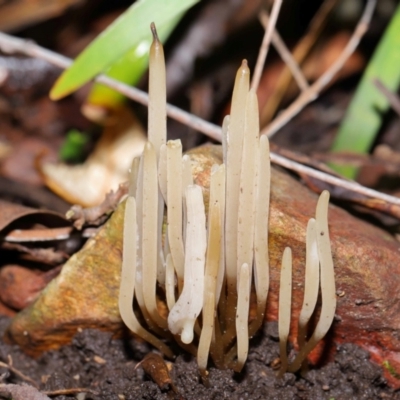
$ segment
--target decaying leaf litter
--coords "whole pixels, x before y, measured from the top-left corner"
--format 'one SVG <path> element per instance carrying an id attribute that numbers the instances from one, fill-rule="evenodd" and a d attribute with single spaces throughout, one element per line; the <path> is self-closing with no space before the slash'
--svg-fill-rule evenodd
<path id="1" fill-rule="evenodd" d="M 361 299 L 359 302 L 359 304 L 362 304 L 363 300 Z M 74 251 L 70 251 L 71 255 L 73 252 Z M 36 160 L 37 162 L 37 158 L 41 158 L 39 157 L 37 157 Z M 38 165 L 44 165 L 42 164 L 38 163 L 40 164 Z M 395 205 L 393 207 L 395 210 Z M 278 159 L 279 161 L 279 158 L 275 158 Z M 388 367 L 391 368 L 391 366 Z M 351 188 L 351 185 L 350 186 Z M 390 202 L 390 199 L 389 200 Z M 93 235 L 93 232 L 92 233 Z"/>

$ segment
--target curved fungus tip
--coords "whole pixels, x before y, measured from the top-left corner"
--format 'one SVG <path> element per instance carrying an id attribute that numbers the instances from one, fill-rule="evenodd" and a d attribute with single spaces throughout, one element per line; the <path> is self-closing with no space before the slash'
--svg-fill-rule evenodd
<path id="1" fill-rule="evenodd" d="M 151 30 L 152 32 L 153 38 L 155 42 L 159 42 L 159 40 L 156 27 L 154 22 L 153 21 L 150 25 Z"/>
<path id="2" fill-rule="evenodd" d="M 145 143 L 144 150 L 152 150 L 153 148 L 153 146 L 151 142 L 149 141 L 148 141 Z"/>
<path id="3" fill-rule="evenodd" d="M 183 327 L 181 334 L 181 338 L 182 342 L 186 344 L 190 344 L 193 340 L 194 337 L 193 332 L 193 327 L 191 323 L 190 322 L 186 322 Z"/>
<path id="4" fill-rule="evenodd" d="M 249 74 L 250 74 L 250 69 L 249 71 L 248 63 L 246 59 L 243 59 L 241 64 L 240 71 L 242 75 Z"/>

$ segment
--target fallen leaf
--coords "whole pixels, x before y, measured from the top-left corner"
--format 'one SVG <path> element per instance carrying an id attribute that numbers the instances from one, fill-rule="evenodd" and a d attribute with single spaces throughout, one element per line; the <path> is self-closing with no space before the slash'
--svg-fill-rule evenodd
<path id="1" fill-rule="evenodd" d="M 107 193 L 118 188 L 119 184 L 127 180 L 130 166 L 133 158 L 141 154 L 146 138 L 142 127 L 137 119 L 127 107 L 121 107 L 116 112 L 114 119 L 114 124 L 106 125 L 103 134 L 94 151 L 84 164 L 73 166 L 62 164 L 42 164 L 41 169 L 48 187 L 71 203 L 77 204 L 88 207 L 100 204 Z"/>
<path id="2" fill-rule="evenodd" d="M 69 7 L 82 1 L 83 0 L 68 0 L 48 1 L 14 0 L 12 1 L 8 1 L 0 7 L 0 30 L 9 32 L 12 31 L 19 30 L 40 21 L 46 20 L 60 15 Z"/>
<path id="3" fill-rule="evenodd" d="M 305 78 L 310 82 L 314 81 L 322 75 L 340 55 L 350 38 L 350 33 L 341 32 L 321 44 L 314 49 L 304 63 L 302 68 Z M 277 106 L 274 99 L 275 92 L 281 90 L 277 85 L 280 76 L 284 68 L 284 62 L 280 61 L 272 64 L 265 70 L 261 79 L 258 91 L 258 95 L 260 107 L 260 114 L 261 126 L 263 126 L 270 120 L 272 113 L 272 109 L 275 110 Z M 356 51 L 348 59 L 338 74 L 336 74 L 327 87 L 329 87 L 339 80 L 349 76 L 361 70 L 365 62 L 360 53 Z M 285 95 L 282 100 L 284 101 L 294 97 L 299 91 L 297 86 L 293 81 L 286 91 Z"/>
<path id="4" fill-rule="evenodd" d="M 28 137 L 23 139 L 20 143 L 13 145 L 13 151 L 2 161 L 1 168 L 1 175 L 8 179 L 38 187 L 43 185 L 43 181 L 42 177 L 35 167 L 36 160 L 39 158 L 44 162 L 54 162 L 57 158 L 55 150 L 46 142 L 42 139 L 35 137 Z"/>
<path id="5" fill-rule="evenodd" d="M 42 229 L 45 227 L 64 227 L 69 225 L 63 215 L 52 211 L 39 210 L 0 200 L 0 234 L 4 235 L 3 231 L 15 229 L 25 229 L 34 227 L 36 224 L 40 224 Z"/>

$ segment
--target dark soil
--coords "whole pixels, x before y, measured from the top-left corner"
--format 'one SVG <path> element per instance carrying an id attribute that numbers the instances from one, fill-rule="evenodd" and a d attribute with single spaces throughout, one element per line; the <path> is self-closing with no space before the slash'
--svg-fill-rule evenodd
<path id="1" fill-rule="evenodd" d="M 352 344 L 339 345 L 334 361 L 322 367 L 310 370 L 305 379 L 287 372 L 282 379 L 276 379 L 276 371 L 271 367 L 279 356 L 277 329 L 277 323 L 267 323 L 262 334 L 252 341 L 249 356 L 244 370 L 240 375 L 228 370 L 218 370 L 211 367 L 209 377 L 209 387 L 204 386 L 201 382 L 196 362 L 193 358 L 186 355 L 179 355 L 172 365 L 171 378 L 177 394 L 169 384 L 163 390 L 147 376 L 141 367 L 134 369 L 147 353 L 151 350 L 149 346 L 136 340 L 112 340 L 110 334 L 95 330 L 86 330 L 78 333 L 71 344 L 56 351 L 47 352 L 36 361 L 23 354 L 17 346 L 10 346 L 0 341 L 0 361 L 8 362 L 10 355 L 14 367 L 37 382 L 41 390 L 46 391 L 74 388 L 89 388 L 93 393 L 52 396 L 55 400 L 65 400 L 73 398 L 89 400 L 185 399 L 189 400 L 230 399 L 310 399 L 314 400 L 325 399 L 343 400 L 362 399 L 400 399 L 400 393 L 394 391 L 387 386 L 380 367 L 370 362 L 367 352 Z M 21 379 L 12 373 L 6 374 L 5 383 L 22 383 Z M 0 317 L 0 335 L 2 335 L 9 321 L 7 317 Z M 0 366 L 0 376 L 8 371 Z"/>

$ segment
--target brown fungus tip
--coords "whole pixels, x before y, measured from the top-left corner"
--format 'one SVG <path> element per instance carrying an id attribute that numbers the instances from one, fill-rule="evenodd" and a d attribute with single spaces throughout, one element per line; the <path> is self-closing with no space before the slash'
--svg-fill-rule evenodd
<path id="1" fill-rule="evenodd" d="M 156 27 L 154 22 L 153 21 L 150 25 L 151 30 L 152 32 L 153 38 L 155 42 L 159 42 L 159 40 Z"/>

